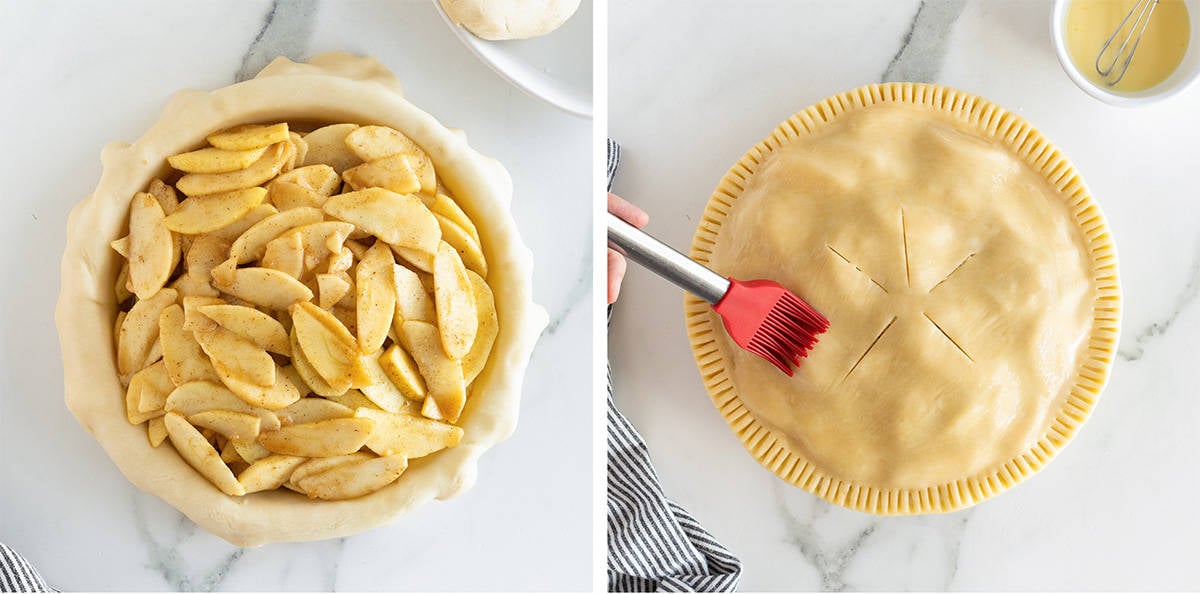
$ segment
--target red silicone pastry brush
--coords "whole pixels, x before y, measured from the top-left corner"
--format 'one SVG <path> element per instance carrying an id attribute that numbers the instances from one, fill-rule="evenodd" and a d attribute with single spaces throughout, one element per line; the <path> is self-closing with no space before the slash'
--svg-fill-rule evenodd
<path id="1" fill-rule="evenodd" d="M 817 336 L 828 329 L 829 321 L 807 303 L 777 283 L 769 280 L 740 281 L 723 277 L 685 256 L 608 212 L 608 240 L 629 258 L 694 295 L 708 302 L 721 317 L 730 336 L 740 347 L 769 361 L 789 376 L 816 343 Z"/>

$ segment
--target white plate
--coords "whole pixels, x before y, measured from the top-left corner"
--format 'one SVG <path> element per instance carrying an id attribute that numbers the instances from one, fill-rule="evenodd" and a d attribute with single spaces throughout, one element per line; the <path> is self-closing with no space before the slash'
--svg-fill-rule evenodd
<path id="1" fill-rule="evenodd" d="M 560 28 L 546 35 L 531 39 L 519 40 L 491 41 L 480 39 L 449 19 L 438 0 L 432 0 L 443 20 L 459 39 L 487 65 L 518 88 L 557 107 L 574 114 L 590 118 L 592 114 L 592 0 L 582 0 L 576 13 Z"/>

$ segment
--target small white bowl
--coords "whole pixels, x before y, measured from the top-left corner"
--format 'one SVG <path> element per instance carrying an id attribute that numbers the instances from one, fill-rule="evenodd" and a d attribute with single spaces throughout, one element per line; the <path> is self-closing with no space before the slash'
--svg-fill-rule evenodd
<path id="1" fill-rule="evenodd" d="M 502 77 L 528 94 L 570 113 L 587 118 L 592 118 L 592 0 L 582 0 L 575 14 L 557 31 L 537 39 L 493 41 L 481 39 L 453 21 L 445 11 L 438 0 L 432 0 L 442 19 L 460 41 L 482 61 Z"/>
<path id="2" fill-rule="evenodd" d="M 1200 0 L 1185 0 L 1191 24 L 1191 38 L 1184 58 L 1175 71 L 1164 81 L 1148 89 L 1135 92 L 1123 92 L 1096 85 L 1075 67 L 1067 50 L 1065 39 L 1065 23 L 1069 5 L 1074 0 L 1054 0 L 1050 20 L 1051 38 L 1060 64 L 1072 81 L 1081 89 L 1093 97 L 1110 104 L 1125 107 L 1144 106 L 1178 94 L 1200 77 Z"/>

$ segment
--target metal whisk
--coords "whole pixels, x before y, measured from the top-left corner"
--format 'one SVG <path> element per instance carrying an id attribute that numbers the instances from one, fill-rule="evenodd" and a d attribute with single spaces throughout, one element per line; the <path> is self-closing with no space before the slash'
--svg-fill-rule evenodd
<path id="1" fill-rule="evenodd" d="M 1095 68 L 1108 86 L 1112 87 L 1119 83 L 1125 75 L 1127 71 L 1159 0 L 1138 0 L 1102 47 L 1096 59 Z M 1105 55 L 1113 45 L 1114 41 L 1119 37 L 1123 30 L 1127 32 L 1106 68 L 1102 66 Z"/>

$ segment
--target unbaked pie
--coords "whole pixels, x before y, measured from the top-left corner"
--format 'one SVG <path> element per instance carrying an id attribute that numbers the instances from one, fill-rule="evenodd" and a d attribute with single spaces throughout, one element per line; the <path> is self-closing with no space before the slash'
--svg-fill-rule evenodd
<path id="1" fill-rule="evenodd" d="M 393 76 L 372 59 L 328 53 L 302 65 L 279 58 L 252 80 L 208 93 L 185 91 L 173 98 L 158 123 L 133 145 L 109 145 L 103 152 L 104 172 L 96 191 L 71 213 L 57 320 L 63 350 L 67 404 L 133 483 L 161 497 L 213 533 L 241 546 L 342 536 L 382 524 L 431 499 L 451 497 L 473 484 L 479 454 L 512 433 L 524 368 L 547 316 L 531 299 L 530 258 L 510 214 L 511 182 L 502 166 L 470 149 L 463 134 L 446 128 L 404 100 Z"/>
<path id="2" fill-rule="evenodd" d="M 691 256 L 729 277 L 776 279 L 830 318 L 830 328 L 791 379 L 733 344 L 707 305 L 689 296 L 685 308 L 693 352 L 711 398 L 749 451 L 779 477 L 842 506 L 885 515 L 951 511 L 989 498 L 1037 471 L 1064 447 L 1089 414 L 1106 381 L 1119 331 L 1119 287 L 1115 249 L 1102 214 L 1071 164 L 1026 121 L 978 97 L 940 86 L 895 83 L 869 86 L 830 98 L 789 118 L 726 173 L 712 197 L 694 239 Z"/>

